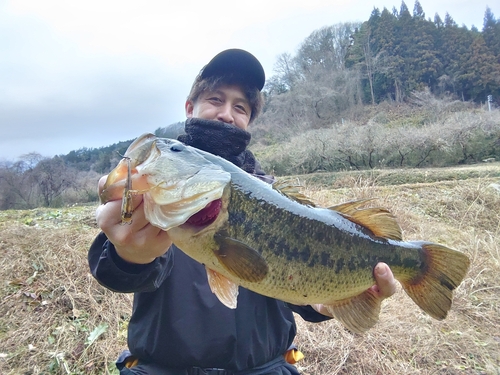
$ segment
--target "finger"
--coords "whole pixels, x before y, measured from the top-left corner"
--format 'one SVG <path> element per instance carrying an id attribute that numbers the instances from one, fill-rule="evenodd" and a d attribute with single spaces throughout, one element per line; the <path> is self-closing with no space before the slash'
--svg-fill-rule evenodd
<path id="1" fill-rule="evenodd" d="M 107 175 L 100 177 L 98 184 L 98 193 L 100 196 L 104 187 L 104 185 L 107 179 L 108 175 Z"/>
<path id="2" fill-rule="evenodd" d="M 112 228 L 113 226 L 122 225 L 122 199 L 118 200 L 114 200 L 100 205 L 96 211 L 96 218 L 98 226 L 106 233 L 106 229 Z M 136 231 L 146 225 L 147 221 L 145 217 L 142 203 L 144 199 L 142 195 L 132 196 L 131 210 L 132 208 L 132 217 L 130 223 L 126 225 L 133 225 Z"/>
<path id="3" fill-rule="evenodd" d="M 121 208 L 122 204 L 121 201 L 115 200 L 116 201 L 111 201 L 105 204 L 101 204 L 96 211 L 96 220 L 99 227 L 105 232 L 107 228 L 109 228 L 121 222 Z"/>
<path id="4" fill-rule="evenodd" d="M 121 212 L 122 206 L 120 201 L 113 201 L 99 207 L 96 212 L 96 216 L 97 224 L 115 246 L 137 247 L 147 241 L 148 232 L 143 230 L 150 225 L 145 217 L 143 207 L 141 204 L 135 209 L 129 222 L 125 223 L 122 222 Z M 151 232 L 154 237 L 158 234 L 153 230 Z"/>
<path id="5" fill-rule="evenodd" d="M 124 224 L 125 226 L 129 226 L 131 228 L 136 232 L 139 231 L 147 225 L 150 224 L 146 217 L 144 209 L 144 201 L 142 195 L 132 196 L 132 205 L 131 203 L 132 210 L 132 214 L 130 222 Z"/>
<path id="6" fill-rule="evenodd" d="M 393 295 L 396 291 L 396 283 L 392 272 L 387 264 L 381 262 L 376 265 L 374 269 L 374 276 L 376 281 L 376 285 L 372 288 L 380 298 L 387 298 Z"/>
<path id="7" fill-rule="evenodd" d="M 171 242 L 167 232 L 159 228 L 154 226 L 147 221 L 147 224 L 135 233 L 135 239 L 137 247 L 142 247 L 146 245 L 146 243 L 154 244 L 161 248 L 165 250 L 170 246 Z M 158 244 L 160 244 L 167 244 L 164 246 Z"/>

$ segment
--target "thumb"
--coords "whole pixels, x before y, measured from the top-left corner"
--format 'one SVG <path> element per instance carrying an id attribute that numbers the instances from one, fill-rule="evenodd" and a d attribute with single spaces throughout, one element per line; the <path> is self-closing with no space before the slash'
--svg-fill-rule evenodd
<path id="1" fill-rule="evenodd" d="M 386 298 L 391 296 L 395 293 L 396 289 L 396 283 L 392 272 L 387 264 L 381 262 L 376 265 L 374 269 L 374 276 L 377 284 L 374 288 L 378 296 L 382 298 Z"/>

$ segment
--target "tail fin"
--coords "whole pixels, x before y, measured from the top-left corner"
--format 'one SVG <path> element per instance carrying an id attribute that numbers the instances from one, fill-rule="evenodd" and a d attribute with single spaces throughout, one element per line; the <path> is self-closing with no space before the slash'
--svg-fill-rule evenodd
<path id="1" fill-rule="evenodd" d="M 441 245 L 429 243 L 424 243 L 421 248 L 425 255 L 426 267 L 423 272 L 416 278 L 407 282 L 402 282 L 402 285 L 407 294 L 411 297 L 418 306 L 435 319 L 441 320 L 446 317 L 452 303 L 452 292 L 461 283 L 467 272 L 470 262 L 468 257 L 464 254 Z"/>

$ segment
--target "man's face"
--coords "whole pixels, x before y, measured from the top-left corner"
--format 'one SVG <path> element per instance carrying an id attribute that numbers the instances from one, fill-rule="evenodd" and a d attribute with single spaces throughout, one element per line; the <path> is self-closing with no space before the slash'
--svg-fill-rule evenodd
<path id="1" fill-rule="evenodd" d="M 243 130 L 247 129 L 250 120 L 251 112 L 251 107 L 243 91 L 239 86 L 229 85 L 223 85 L 212 91 L 206 91 L 201 94 L 195 102 L 187 101 L 185 106 L 187 118 L 198 118 L 210 120 L 216 120 L 231 124 Z"/>

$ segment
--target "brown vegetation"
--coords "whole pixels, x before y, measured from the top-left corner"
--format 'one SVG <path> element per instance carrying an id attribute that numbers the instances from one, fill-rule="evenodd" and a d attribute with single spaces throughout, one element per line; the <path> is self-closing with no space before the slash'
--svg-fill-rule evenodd
<path id="1" fill-rule="evenodd" d="M 387 171 L 377 174 L 344 173 L 332 176 L 329 185 L 325 174 L 322 181 L 306 180 L 307 194 L 322 204 L 327 205 L 358 198 L 377 197 L 377 203 L 392 210 L 399 219 L 406 240 L 423 239 L 439 242 L 467 253 L 472 258 L 472 266 L 466 279 L 456 291 L 454 305 L 447 319 L 440 322 L 427 317 L 401 290 L 384 304 L 379 324 L 362 336 L 351 334 L 335 321 L 313 324 L 297 319 L 299 330 L 296 342 L 307 357 L 297 364 L 302 373 L 310 375 L 361 374 L 497 374 L 500 370 L 500 305 L 498 301 L 500 277 L 500 193 L 490 184 L 498 184 L 499 162 L 470 166 L 465 172 L 460 169 Z M 117 374 L 112 363 L 120 351 L 126 347 L 126 327 L 131 310 L 131 295 L 113 293 L 98 285 L 89 273 L 86 258 L 87 249 L 98 231 L 93 222 L 94 206 L 67 209 L 41 209 L 0 212 L 0 280 L 0 373 L 5 375 L 24 374 Z"/>
<path id="2" fill-rule="evenodd" d="M 326 203 L 336 203 L 348 197 L 359 198 L 378 197 L 380 205 L 388 208 L 398 217 L 406 240 L 424 239 L 439 242 L 462 251 L 471 256 L 472 264 L 468 276 L 456 292 L 453 308 L 447 319 L 441 322 L 433 320 L 418 309 L 402 290 L 385 302 L 379 324 L 365 335 L 353 335 L 342 330 L 338 323 L 330 322 L 314 325 L 298 321 L 300 333 L 298 343 L 306 354 L 307 362 L 302 365 L 303 374 L 497 374 L 500 370 L 500 304 L 498 300 L 500 289 L 500 194 L 491 184 L 499 183 L 498 178 L 482 177 L 462 180 L 385 186 L 379 186 L 376 179 L 353 177 L 346 175 L 343 181 L 345 188 L 332 190 L 319 189 L 312 194 Z M 500 171 L 497 163 L 496 174 Z"/>
<path id="3" fill-rule="evenodd" d="M 333 118 L 325 125 L 314 127 L 312 121 L 297 115 L 294 121 L 283 117 L 282 111 L 267 111 L 252 129 L 254 135 L 252 149 L 265 169 L 279 175 L 302 174 L 321 171 L 364 170 L 369 169 L 392 168 L 446 167 L 455 165 L 472 164 L 491 158 L 497 158 L 500 147 L 500 111 L 487 112 L 481 109 L 470 109 L 471 104 L 447 99 L 437 99 L 427 91 L 414 93 L 412 105 L 398 105 L 391 103 L 382 103 L 376 106 L 359 107 L 356 111 L 357 115 L 344 118 Z M 299 108 L 293 103 L 287 103 L 290 107 Z"/>

